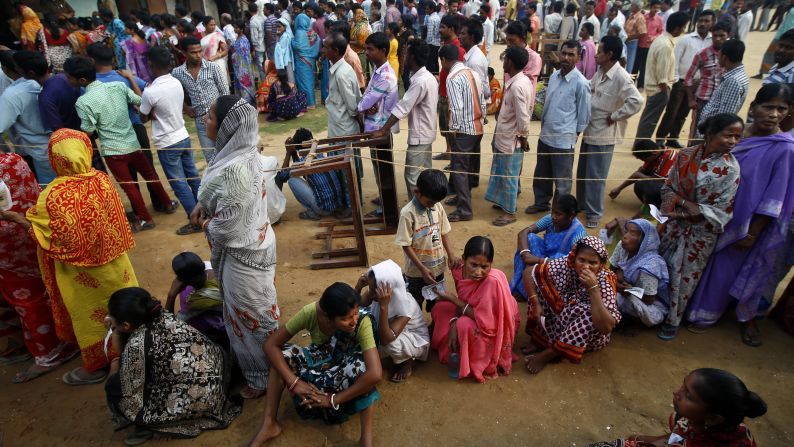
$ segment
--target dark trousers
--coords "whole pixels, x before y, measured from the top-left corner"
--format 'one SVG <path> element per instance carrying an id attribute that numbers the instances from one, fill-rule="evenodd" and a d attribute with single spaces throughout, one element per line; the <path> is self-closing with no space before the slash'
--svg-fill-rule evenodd
<path id="1" fill-rule="evenodd" d="M 639 181 L 634 184 L 634 191 L 636 195 L 642 203 L 647 205 L 654 204 L 657 208 L 661 206 L 662 199 L 661 194 L 661 189 L 665 182 L 664 178 L 657 180 L 643 180 Z"/>
<path id="2" fill-rule="evenodd" d="M 450 138 L 451 146 L 451 161 L 450 166 L 452 171 L 457 171 L 451 173 L 449 182 L 453 192 L 457 197 L 457 207 L 456 212 L 465 216 L 471 216 L 473 213 L 471 203 L 471 178 L 473 159 L 477 157 L 469 154 L 475 154 L 482 136 L 457 133 L 455 136 Z"/>
<path id="3" fill-rule="evenodd" d="M 105 156 L 105 161 L 109 169 L 119 183 L 121 188 L 129 198 L 136 216 L 143 221 L 151 221 L 152 217 L 147 210 L 136 181 L 132 177 L 132 170 L 134 169 L 138 172 L 148 181 L 147 185 L 158 197 L 161 203 L 170 204 L 170 199 L 161 182 L 156 172 L 141 150 L 138 150 L 129 154 L 121 155 Z"/>
<path id="4" fill-rule="evenodd" d="M 422 295 L 422 289 L 430 284 L 426 283 L 423 277 L 411 277 L 405 276 L 407 290 L 414 298 L 418 304 L 421 311 L 424 302 L 424 298 Z M 426 306 L 426 311 L 430 312 L 436 300 L 432 301 L 427 301 Z M 444 273 L 435 278 L 436 283 L 444 282 Z"/>
<path id="5" fill-rule="evenodd" d="M 672 87 L 669 100 L 662 118 L 656 133 L 657 140 L 677 140 L 679 136 L 690 110 L 685 86 L 683 80 L 679 80 Z"/>
<path id="6" fill-rule="evenodd" d="M 477 143 L 474 149 L 475 155 L 468 156 L 471 159 L 470 164 L 470 172 L 471 174 L 469 178 L 470 182 L 470 187 L 475 188 L 479 186 L 480 177 L 479 176 L 480 172 L 481 158 L 481 149 L 482 135 L 480 135 Z"/>
<path id="7" fill-rule="evenodd" d="M 142 124 L 133 124 L 133 128 L 144 156 L 148 161 L 151 167 L 154 169 L 154 160 L 147 132 L 145 126 Z M 153 183 L 148 183 L 146 184 L 152 204 L 153 208 L 158 211 L 163 211 L 171 204 L 168 202 L 162 202 Z M 133 166 L 130 166 L 131 179 L 138 182 L 138 175 L 139 171 Z M 133 187 L 138 188 L 137 184 Z"/>
<path id="8" fill-rule="evenodd" d="M 636 137 L 638 141 L 643 139 L 652 137 L 661 116 L 664 111 L 670 96 L 670 90 L 665 90 L 648 97 L 638 125 Z"/>
<path id="9" fill-rule="evenodd" d="M 428 44 L 428 57 L 426 65 L 426 69 L 433 74 L 438 74 L 440 70 L 439 67 L 439 61 L 438 54 L 440 47 L 438 46 Z"/>
<path id="10" fill-rule="evenodd" d="M 634 68 L 634 72 L 638 73 L 637 86 L 639 88 L 643 88 L 644 86 L 645 73 L 646 69 L 646 64 L 649 48 L 638 47 L 637 50 Z"/>

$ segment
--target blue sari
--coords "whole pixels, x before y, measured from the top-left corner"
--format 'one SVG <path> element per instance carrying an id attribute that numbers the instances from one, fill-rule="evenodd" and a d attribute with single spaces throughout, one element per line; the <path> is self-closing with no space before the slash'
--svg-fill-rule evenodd
<path id="1" fill-rule="evenodd" d="M 542 218 L 535 224 L 539 230 L 545 233 L 543 237 L 533 233 L 528 234 L 528 247 L 532 255 L 537 257 L 555 259 L 566 256 L 570 253 L 577 241 L 587 236 L 586 230 L 578 218 L 574 218 L 569 229 L 562 231 L 557 231 L 552 222 L 550 213 Z M 526 266 L 521 258 L 519 249 L 514 255 L 514 275 L 510 284 L 511 293 L 515 296 L 520 296 L 527 300 L 527 295 L 523 283 L 523 273 Z"/>
<path id="2" fill-rule="evenodd" d="M 114 50 L 117 63 L 117 69 L 126 69 L 127 67 L 126 59 L 122 50 L 124 41 L 125 41 L 131 38 L 125 33 L 125 27 L 122 21 L 115 17 L 106 27 L 107 32 L 113 37 Z"/>
<path id="3" fill-rule="evenodd" d="M 314 106 L 316 102 L 315 96 L 316 70 L 316 59 L 319 53 L 320 47 L 320 40 L 318 36 L 311 28 L 311 19 L 306 15 L 302 13 L 295 18 L 295 33 L 292 45 L 295 68 L 295 79 L 298 89 L 305 93 L 307 101 L 307 106 Z"/>

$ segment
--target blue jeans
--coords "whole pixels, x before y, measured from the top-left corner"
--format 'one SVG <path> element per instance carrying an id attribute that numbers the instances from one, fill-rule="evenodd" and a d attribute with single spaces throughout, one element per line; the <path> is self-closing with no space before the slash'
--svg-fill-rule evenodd
<path id="1" fill-rule="evenodd" d="M 255 63 L 258 71 L 260 84 L 264 80 L 266 75 L 264 71 L 265 53 L 264 51 L 260 52 L 261 51 L 255 51 Z"/>
<path id="2" fill-rule="evenodd" d="M 157 152 L 163 170 L 174 192 L 186 213 L 189 217 L 197 202 L 197 197 L 200 184 L 199 173 L 194 163 L 193 152 L 189 149 L 191 145 L 190 137 L 180 141 L 180 142 L 162 149 Z M 180 148 L 187 148 L 183 150 L 175 150 Z M 187 178 L 191 180 L 181 180 Z"/>
<path id="3" fill-rule="evenodd" d="M 319 207 L 316 201 L 313 190 L 303 178 L 297 177 L 290 177 L 287 182 L 297 201 L 307 210 L 319 216 L 326 216 L 331 213 Z"/>
<path id="4" fill-rule="evenodd" d="M 626 71 L 631 74 L 635 73 L 634 72 L 634 68 L 638 45 L 638 39 L 634 39 L 636 40 L 629 41 L 625 43 L 626 47 Z"/>
<path id="5" fill-rule="evenodd" d="M 214 158 L 215 150 L 215 141 L 211 139 L 207 136 L 205 123 L 204 122 L 204 116 L 195 118 L 195 123 L 201 148 L 205 158 L 208 164 Z"/>
<path id="6" fill-rule="evenodd" d="M 33 162 L 37 182 L 42 185 L 49 184 L 57 176 L 50 162 L 48 154 L 48 150 L 46 147 L 38 148 L 25 147 L 16 149 L 20 155 L 29 157 Z"/>

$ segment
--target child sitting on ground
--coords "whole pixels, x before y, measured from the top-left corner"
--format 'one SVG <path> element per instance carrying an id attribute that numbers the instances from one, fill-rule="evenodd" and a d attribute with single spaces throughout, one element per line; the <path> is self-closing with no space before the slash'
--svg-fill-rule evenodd
<path id="1" fill-rule="evenodd" d="M 495 77 L 495 72 L 492 67 L 488 67 L 488 71 L 489 85 L 491 93 L 489 105 L 488 103 L 487 108 L 487 115 L 495 115 L 498 111 L 500 107 L 502 99 L 502 88 L 500 82 Z"/>
<path id="2" fill-rule="evenodd" d="M 172 261 L 172 270 L 176 276 L 173 281 L 167 296 L 165 309 L 174 314 L 176 296 L 180 297 L 180 307 L 177 317 L 202 333 L 228 351 L 229 343 L 223 316 L 223 300 L 218 283 L 214 278 L 212 269 L 208 262 L 204 262 L 195 252 L 183 252 L 174 257 Z"/>
<path id="3" fill-rule="evenodd" d="M 635 157 L 644 162 L 627 180 L 609 192 L 610 199 L 616 199 L 623 189 L 633 184 L 635 193 L 644 205 L 654 204 L 658 209 L 661 205 L 661 190 L 670 170 L 675 164 L 677 157 L 677 151 L 660 147 L 653 140 L 640 140 L 632 147 L 632 152 Z"/>
<path id="4" fill-rule="evenodd" d="M 554 259 L 568 255 L 578 241 L 587 235 L 584 227 L 576 216 L 578 212 L 578 204 L 575 197 L 569 194 L 555 196 L 552 202 L 551 212 L 535 223 L 522 230 L 518 235 L 517 248 L 514 258 L 514 276 L 511 282 L 511 292 L 515 298 L 526 302 L 527 295 L 523 285 L 523 273 L 525 268 L 542 262 L 547 258 Z M 543 237 L 539 236 L 541 232 L 545 233 Z"/>
<path id="5" fill-rule="evenodd" d="M 405 255 L 405 270 L 407 289 L 421 307 L 424 300 L 422 293 L 423 287 L 444 281 L 444 273 L 447 266 L 451 269 L 461 262 L 454 256 L 447 237 L 451 229 L 444 206 L 438 203 L 446 197 L 448 185 L 446 177 L 440 170 L 430 169 L 421 172 L 417 180 L 417 186 L 414 190 L 414 198 L 401 211 L 395 243 L 403 248 Z M 428 300 L 427 311 L 431 310 L 433 302 Z"/>
<path id="6" fill-rule="evenodd" d="M 369 306 L 369 311 L 377 323 L 377 327 L 380 351 L 382 355 L 388 355 L 397 367 L 391 378 L 392 382 L 401 383 L 411 376 L 415 360 L 426 361 L 429 353 L 430 337 L 427 325 L 423 318 L 422 312 L 416 301 L 406 289 L 406 285 L 401 268 L 393 261 L 389 259 L 373 266 L 366 274 L 360 277 L 355 288 L 359 294 L 365 286 L 369 290 L 362 295 L 361 306 Z"/>

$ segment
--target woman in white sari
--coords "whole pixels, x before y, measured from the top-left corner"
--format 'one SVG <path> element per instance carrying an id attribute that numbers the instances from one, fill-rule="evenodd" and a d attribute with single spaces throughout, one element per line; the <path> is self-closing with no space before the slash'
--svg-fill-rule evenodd
<path id="1" fill-rule="evenodd" d="M 413 296 L 407 291 L 403 273 L 399 265 L 389 259 L 373 266 L 366 275 L 361 276 L 356 286 L 356 291 L 360 293 L 364 287 L 368 287 L 368 292 L 362 295 L 362 306 L 369 306 L 368 311 L 374 316 L 381 354 L 389 356 L 397 367 L 391 379 L 392 382 L 403 382 L 411 375 L 415 360 L 426 361 L 430 346 L 429 332 L 421 310 Z"/>
<path id="2" fill-rule="evenodd" d="M 278 329 L 279 312 L 274 284 L 276 264 L 276 239 L 268 217 L 266 188 L 267 178 L 265 160 L 258 152 L 258 135 L 257 110 L 243 99 L 231 95 L 222 96 L 212 105 L 205 121 L 208 136 L 216 141 L 216 155 L 205 170 L 198 195 L 199 203 L 191 215 L 191 221 L 205 229 L 211 248 L 211 264 L 217 275 L 224 302 L 224 317 L 231 348 L 239 363 L 248 385 L 240 394 L 246 398 L 257 398 L 265 393 L 270 368 L 262 347 L 268 336 Z"/>
<path id="3" fill-rule="evenodd" d="M 207 16 L 204 21 L 206 30 L 205 36 L 201 39 L 202 54 L 203 58 L 218 65 L 222 70 L 226 77 L 227 83 L 231 82 L 227 64 L 228 47 L 221 31 L 217 29 L 216 22 L 214 18 Z"/>

